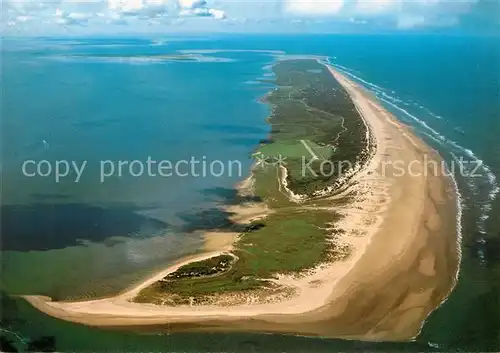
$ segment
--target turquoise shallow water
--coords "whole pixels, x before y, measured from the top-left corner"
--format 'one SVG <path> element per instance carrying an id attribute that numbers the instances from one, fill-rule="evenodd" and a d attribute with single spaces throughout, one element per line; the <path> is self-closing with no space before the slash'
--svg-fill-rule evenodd
<path id="1" fill-rule="evenodd" d="M 67 55 L 82 52 L 90 55 L 105 50 L 90 44 L 60 49 L 51 42 L 35 41 L 28 51 L 19 51 L 16 43 L 4 55 L 4 84 L 9 88 L 4 95 L 4 145 L 3 168 L 6 187 L 3 196 L 3 249 L 8 251 L 3 256 L 4 282 L 9 291 L 16 293 L 40 292 L 51 296 L 68 297 L 108 294 L 130 283 L 131 279 L 199 248 L 203 240 L 190 230 L 217 217 L 215 207 L 226 196 L 220 192 L 231 188 L 249 173 L 251 151 L 268 130 L 264 122 L 268 108 L 256 101 L 266 90 L 245 82 L 262 74 L 262 67 L 268 59 L 251 57 L 239 63 L 198 63 L 180 62 L 164 64 L 133 63 L 116 60 L 94 60 L 88 57 L 72 60 Z M 74 171 L 56 181 L 54 175 L 29 177 L 23 175 L 22 167 L 25 160 L 49 161 L 54 169 L 57 160 L 81 165 L 87 163 L 79 179 Z M 192 158 L 201 161 L 194 174 L 185 176 L 190 168 L 180 164 L 179 175 L 159 174 L 158 162 L 139 176 L 141 166 L 146 166 L 147 160 L 177 162 Z M 227 170 L 221 177 L 207 173 L 204 177 L 201 162 L 222 160 Z M 117 47 L 104 49 L 125 56 L 131 47 Z M 137 161 L 134 168 L 118 166 L 120 161 L 130 162 Z M 34 163 L 27 168 L 29 175 L 37 172 Z M 42 283 L 30 280 L 34 277 L 46 278 Z M 231 160 L 241 162 L 233 168 L 228 165 Z M 49 172 L 44 164 L 41 172 Z M 133 50 L 141 51 L 139 43 Z M 59 271 L 59 278 L 51 275 Z"/>
<path id="2" fill-rule="evenodd" d="M 500 129 L 499 104 L 499 47 L 494 38 L 418 36 L 257 36 L 178 40 L 155 46 L 149 39 L 47 39 L 5 42 L 3 56 L 3 99 L 2 170 L 4 181 L 2 200 L 2 288 L 12 293 L 37 293 L 60 297 L 96 296 L 115 292 L 153 269 L 201 247 L 201 238 L 191 230 L 225 220 L 214 208 L 231 194 L 231 187 L 247 174 L 252 150 L 267 133 L 267 107 L 257 101 L 269 88 L 254 81 L 269 74 L 265 66 L 274 60 L 269 53 L 231 50 L 282 50 L 290 54 L 326 55 L 331 63 L 374 92 L 401 120 L 411 125 L 449 161 L 462 157 L 483 163 L 477 177 L 456 177 L 463 199 L 462 264 L 458 286 L 447 302 L 431 316 L 417 342 L 405 344 L 372 344 L 268 335 L 181 334 L 159 335 L 105 331 L 57 321 L 36 312 L 21 301 L 4 303 L 8 316 L 21 319 L 14 322 L 4 320 L 6 329 L 17 332 L 23 340 L 51 336 L 58 350 L 246 351 L 419 350 L 494 350 L 499 345 L 500 319 L 498 264 L 500 243 L 496 176 L 500 174 L 500 149 L 496 141 Z M 143 160 L 147 158 L 177 160 L 191 157 L 242 161 L 243 174 L 216 178 L 195 178 L 121 177 L 99 182 L 99 160 Z M 58 183 L 48 178 L 27 178 L 20 173 L 20 166 L 25 159 L 88 161 L 89 165 L 78 184 L 68 178 Z M 199 49 L 222 49 L 227 51 L 203 54 L 211 61 L 157 63 L 145 60 L 73 58 L 69 54 L 160 54 Z"/>

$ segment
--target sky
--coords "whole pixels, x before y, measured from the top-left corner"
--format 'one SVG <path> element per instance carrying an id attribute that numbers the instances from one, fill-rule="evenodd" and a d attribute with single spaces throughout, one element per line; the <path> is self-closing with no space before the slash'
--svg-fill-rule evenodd
<path id="1" fill-rule="evenodd" d="M 222 32 L 278 32 L 305 33 L 309 32 L 332 33 L 368 33 L 386 31 L 451 30 L 500 32 L 500 0 L 47 0 L 43 1 L 27 0 L 0 0 L 2 8 L 0 25 L 3 35 L 61 35 L 159 33 L 177 33 L 190 32 L 199 33 Z"/>

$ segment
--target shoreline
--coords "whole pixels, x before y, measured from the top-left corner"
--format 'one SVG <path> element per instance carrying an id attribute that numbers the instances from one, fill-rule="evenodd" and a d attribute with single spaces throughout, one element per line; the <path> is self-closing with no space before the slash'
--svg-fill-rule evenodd
<path id="1" fill-rule="evenodd" d="M 398 178 L 378 173 L 382 161 L 392 158 L 408 161 L 420 159 L 426 152 L 439 161 L 439 156 L 412 133 L 410 129 L 398 121 L 360 87 L 329 66 L 331 73 L 349 94 L 374 139 L 375 151 L 367 165 L 354 176 L 351 189 L 360 195 L 351 205 L 339 211 L 347 216 L 339 221 L 341 228 L 351 231 L 344 237 L 356 251 L 349 258 L 322 266 L 303 278 L 297 279 L 290 276 L 280 276 L 276 282 L 284 285 L 291 283 L 301 289 L 297 296 L 275 303 L 225 307 L 221 306 L 166 307 L 129 302 L 139 291 L 186 264 L 222 254 L 230 250 L 227 240 L 220 249 L 182 259 L 131 289 L 114 297 L 80 302 L 52 302 L 43 296 L 24 296 L 32 305 L 49 315 L 65 320 L 95 326 L 107 326 L 166 325 L 169 330 L 248 331 L 271 332 L 368 340 L 408 340 L 417 335 L 426 318 L 450 292 L 454 283 L 449 276 L 455 278 L 458 259 L 456 252 L 456 206 L 450 183 L 444 176 L 416 177 L 405 176 Z M 256 216 L 251 212 L 246 217 L 242 214 L 240 223 Z M 325 198 L 334 200 L 339 195 Z M 359 229 L 366 232 L 360 235 Z"/>

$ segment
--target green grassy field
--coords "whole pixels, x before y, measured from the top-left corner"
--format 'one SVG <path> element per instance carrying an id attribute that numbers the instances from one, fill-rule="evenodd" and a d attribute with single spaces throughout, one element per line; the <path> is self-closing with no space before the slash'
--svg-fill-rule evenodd
<path id="1" fill-rule="evenodd" d="M 288 141 L 280 141 L 262 146 L 257 150 L 265 157 L 277 158 L 281 156 L 285 158 L 285 163 L 287 158 L 294 158 L 298 159 L 305 158 L 308 160 L 312 158 L 316 158 L 320 160 L 329 160 L 333 152 L 332 147 L 325 145 L 321 146 L 310 140 L 292 140 Z"/>
<path id="2" fill-rule="evenodd" d="M 291 60 L 280 62 L 274 66 L 278 88 L 274 90 L 266 97 L 266 101 L 273 106 L 273 113 L 269 120 L 272 126 L 272 143 L 262 146 L 259 150 L 264 155 L 280 155 L 285 156 L 289 176 L 288 185 L 295 193 L 311 195 L 335 183 L 341 174 L 335 167 L 330 171 L 329 166 L 343 160 L 353 166 L 357 163 L 362 163 L 368 157 L 363 149 L 366 145 L 366 128 L 349 96 L 326 68 L 313 60 Z M 311 167 L 315 173 L 310 173 L 304 168 L 303 157 L 306 161 L 315 160 Z"/>

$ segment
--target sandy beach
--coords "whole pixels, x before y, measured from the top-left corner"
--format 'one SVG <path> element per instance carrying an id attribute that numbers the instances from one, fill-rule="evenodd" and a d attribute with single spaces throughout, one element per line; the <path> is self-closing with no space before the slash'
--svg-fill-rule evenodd
<path id="1" fill-rule="evenodd" d="M 114 297 L 80 302 L 52 302 L 50 298 L 39 296 L 25 296 L 27 300 L 42 312 L 60 319 L 94 326 L 129 327 L 150 325 L 167 330 L 248 331 L 271 332 L 367 340 L 410 340 L 418 334 L 426 318 L 449 294 L 455 283 L 458 265 L 456 192 L 450 179 L 429 167 L 429 161 L 441 162 L 441 158 L 407 127 L 399 122 L 367 92 L 340 73 L 331 68 L 331 72 L 349 94 L 368 127 L 375 145 L 370 161 L 365 168 L 355 175 L 347 192 L 355 194 L 354 201 L 347 206 L 335 210 L 344 216 L 336 226 L 345 230 L 341 240 L 352 247 L 352 254 L 344 260 L 326 264 L 304 277 L 280 276 L 275 283 L 293 288 L 297 294 L 279 302 L 230 306 L 211 305 L 170 307 L 131 302 L 140 291 L 187 263 L 206 259 L 229 251 L 237 234 L 207 234 L 207 252 L 184 259 L 147 279 L 135 287 Z M 263 216 L 267 210 L 261 206 L 255 205 L 235 210 L 237 221 L 243 223 Z M 412 172 L 399 173 L 398 163 Z"/>

